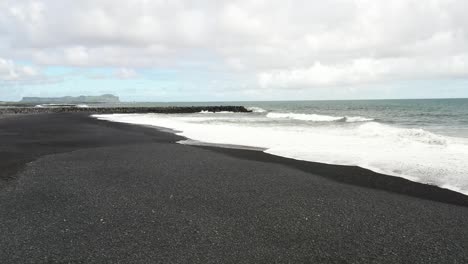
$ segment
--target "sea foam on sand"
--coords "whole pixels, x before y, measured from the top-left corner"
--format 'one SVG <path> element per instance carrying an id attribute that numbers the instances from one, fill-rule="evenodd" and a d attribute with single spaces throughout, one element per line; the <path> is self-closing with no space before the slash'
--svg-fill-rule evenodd
<path id="1" fill-rule="evenodd" d="M 389 125 L 371 121 L 373 119 L 362 117 L 347 118 L 356 123 L 338 126 L 340 120 L 334 117 L 312 115 L 308 117 L 300 116 L 304 119 L 315 119 L 312 121 L 330 122 L 330 125 L 311 126 L 303 125 L 281 125 L 281 120 L 291 116 L 270 113 L 259 117 L 257 113 L 239 115 L 208 114 L 188 115 L 135 114 L 94 115 L 98 119 L 135 124 L 170 128 L 182 132 L 176 133 L 192 140 L 215 144 L 239 145 L 265 149 L 265 153 L 301 160 L 343 165 L 355 165 L 381 173 L 396 176 L 423 183 L 435 185 L 463 193 L 468 195 L 468 139 L 442 136 L 420 129 L 413 129 L 394 127 Z M 271 118 L 275 119 L 273 123 L 267 121 Z"/>

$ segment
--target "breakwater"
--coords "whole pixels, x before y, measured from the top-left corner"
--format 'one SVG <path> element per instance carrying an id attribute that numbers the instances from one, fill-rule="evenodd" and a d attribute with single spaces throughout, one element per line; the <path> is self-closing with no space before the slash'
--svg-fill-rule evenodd
<path id="1" fill-rule="evenodd" d="M 101 114 L 124 113 L 162 113 L 166 114 L 189 113 L 195 113 L 204 111 L 213 112 L 251 112 L 251 111 L 242 106 L 189 106 L 187 107 L 82 107 L 84 108 L 76 107 L 12 107 L 0 108 L 0 114 L 25 114 L 48 113 L 73 113 L 80 112 L 78 113 Z"/>

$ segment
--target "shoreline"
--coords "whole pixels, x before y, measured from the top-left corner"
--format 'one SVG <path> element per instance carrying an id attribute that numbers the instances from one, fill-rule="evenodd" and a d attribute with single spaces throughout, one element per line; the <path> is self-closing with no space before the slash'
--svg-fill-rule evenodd
<path id="1" fill-rule="evenodd" d="M 332 180 L 342 183 L 379 190 L 386 191 L 392 193 L 406 195 L 412 197 L 445 203 L 468 207 L 468 196 L 462 193 L 434 185 L 426 184 L 409 180 L 404 178 L 380 173 L 364 168 L 358 166 L 354 166 L 331 164 L 293 159 L 266 153 L 260 150 L 240 148 L 202 145 L 194 145 L 194 146 L 207 149 L 236 157 L 236 158 L 276 163 L 290 166 L 294 168 Z M 242 151 L 249 151 L 261 153 L 261 155 L 254 153 L 247 153 Z"/>
<path id="2" fill-rule="evenodd" d="M 215 144 L 196 141 L 196 144 L 186 144 L 193 146 L 198 147 L 233 156 L 237 158 L 267 162 L 271 162 L 289 166 L 336 181 L 353 185 L 375 189 L 406 195 L 413 197 L 468 207 L 468 195 L 450 189 L 444 188 L 434 185 L 422 183 L 396 176 L 380 173 L 364 168 L 357 166 L 330 164 L 289 158 L 267 153 L 262 150 L 247 146 Z M 165 130 L 162 128 L 161 132 L 176 133 L 176 131 Z M 186 138 L 182 141 L 194 141 Z M 177 144 L 185 144 L 178 141 Z M 159 129 L 157 126 L 152 128 Z M 248 153 L 249 151 L 254 153 Z"/>
<path id="3" fill-rule="evenodd" d="M 0 119 L 0 184 L 0 231 L 1 259 L 8 263 L 51 262 L 125 262 L 155 263 L 259 262 L 366 263 L 418 263 L 467 262 L 468 255 L 464 248 L 468 248 L 468 209 L 465 203 L 466 196 L 439 188 L 412 182 L 399 178 L 380 175 L 355 167 L 320 164 L 278 157 L 260 151 L 177 144 L 183 137 L 149 127 L 99 120 L 82 113 L 18 115 L 14 118 Z M 418 197 L 394 191 L 402 188 L 429 197 Z M 8 165 L 11 170 L 8 181 L 4 181 Z"/>
<path id="4" fill-rule="evenodd" d="M 164 127 L 126 123 L 99 119 L 99 117 L 89 116 L 104 122 L 118 123 L 155 129 L 162 132 L 171 133 L 183 139 L 173 143 L 199 147 L 234 156 L 238 158 L 262 161 L 268 161 L 291 166 L 309 173 L 314 173 L 319 175 L 336 181 L 359 186 L 387 191 L 419 198 L 464 206 L 468 208 L 468 195 L 457 191 L 435 185 L 415 181 L 399 176 L 381 173 L 365 168 L 359 166 L 332 164 L 303 160 L 289 158 L 264 152 L 264 149 L 247 146 L 226 144 L 218 144 L 203 142 L 177 135 L 179 131 Z M 264 156 L 240 152 L 245 151 L 261 152 Z"/>
<path id="5" fill-rule="evenodd" d="M 271 162 L 289 166 L 339 182 L 369 188 L 435 201 L 468 207 L 468 196 L 459 192 L 434 185 L 412 181 L 401 177 L 379 173 L 368 169 L 357 166 L 331 164 L 294 159 L 275 155 L 264 152 L 263 149 L 245 146 L 214 144 L 196 141 L 176 134 L 180 131 L 167 128 L 155 126 L 124 123 L 98 119 L 91 114 L 87 113 L 82 117 L 92 119 L 98 122 L 104 122 L 119 126 L 149 129 L 158 132 L 170 134 L 175 138 L 171 143 L 197 147 L 233 156 L 237 158 L 267 162 Z M 15 173 L 21 170 L 21 168 L 10 169 L 6 168 L 5 172 L 12 171 Z M 19 114 L 17 114 L 2 115 L 6 118 L 13 118 Z M 20 114 L 26 116 L 35 114 Z M 46 115 L 55 113 L 41 113 Z M 76 113 L 82 116 L 83 113 Z M 0 180 L 0 190 L 2 185 Z M 35 160 L 31 159 L 28 162 Z"/>

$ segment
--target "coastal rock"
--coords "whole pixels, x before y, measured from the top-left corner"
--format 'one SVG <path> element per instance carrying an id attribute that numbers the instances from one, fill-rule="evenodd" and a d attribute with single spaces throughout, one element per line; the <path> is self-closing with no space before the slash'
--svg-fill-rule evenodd
<path id="1" fill-rule="evenodd" d="M 0 108 L 0 114 L 24 114 L 47 113 L 71 113 L 76 112 L 94 114 L 130 113 L 162 113 L 166 114 L 187 113 L 196 113 L 204 111 L 213 112 L 252 112 L 243 106 L 191 106 L 189 107 L 82 107 L 84 108 L 76 107 L 14 107 Z"/>

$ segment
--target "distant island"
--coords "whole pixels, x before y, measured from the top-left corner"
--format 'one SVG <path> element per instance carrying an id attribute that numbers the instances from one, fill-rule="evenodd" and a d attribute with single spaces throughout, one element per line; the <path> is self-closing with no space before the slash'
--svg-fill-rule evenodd
<path id="1" fill-rule="evenodd" d="M 62 104 L 67 103 L 65 104 L 88 103 L 116 103 L 120 102 L 119 97 L 111 94 L 106 94 L 98 96 L 80 96 L 74 97 L 70 96 L 58 97 L 23 97 L 20 103 L 47 103 Z"/>

